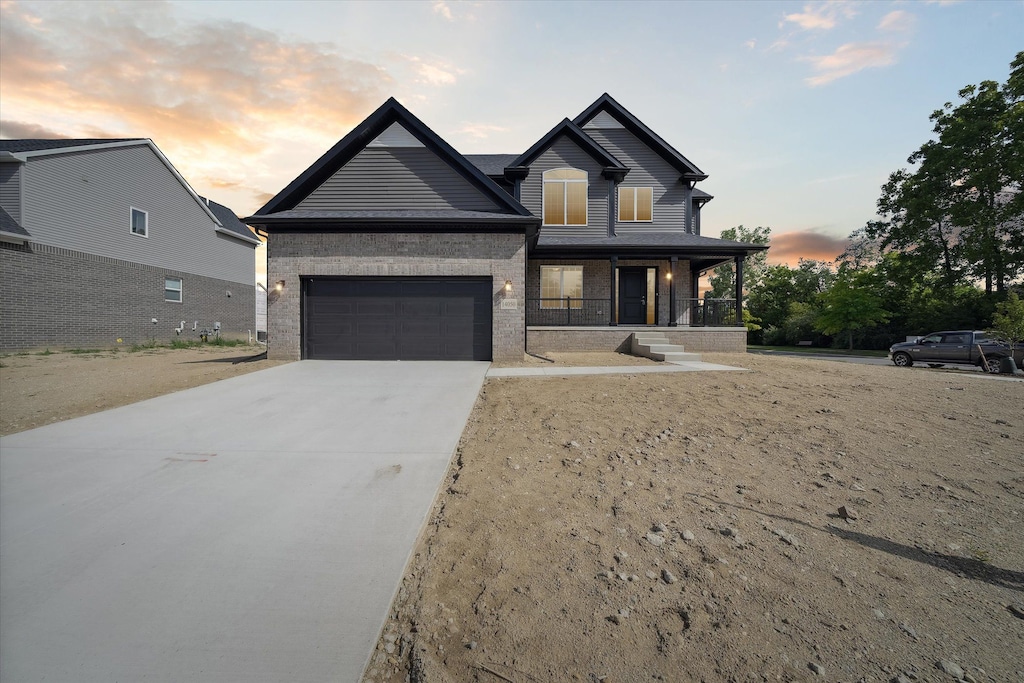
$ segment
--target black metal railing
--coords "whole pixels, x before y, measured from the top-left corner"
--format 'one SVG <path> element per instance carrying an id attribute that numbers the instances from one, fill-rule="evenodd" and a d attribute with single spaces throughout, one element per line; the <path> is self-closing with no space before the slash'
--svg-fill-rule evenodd
<path id="1" fill-rule="evenodd" d="M 606 326 L 610 324 L 611 304 L 610 299 L 590 299 L 564 297 L 566 298 L 552 298 L 526 299 L 526 324 L 533 326 Z"/>
<path id="2" fill-rule="evenodd" d="M 705 299 L 676 299 L 676 310 L 673 317 L 679 326 L 737 326 L 736 299 Z"/>

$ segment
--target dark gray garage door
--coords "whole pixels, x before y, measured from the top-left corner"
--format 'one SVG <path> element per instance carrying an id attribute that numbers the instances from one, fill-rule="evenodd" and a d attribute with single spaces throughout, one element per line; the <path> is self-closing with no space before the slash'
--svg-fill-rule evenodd
<path id="1" fill-rule="evenodd" d="M 310 278 L 303 281 L 304 358 L 335 360 L 491 360 L 491 282 L 489 278 L 430 278 L 362 279 Z"/>

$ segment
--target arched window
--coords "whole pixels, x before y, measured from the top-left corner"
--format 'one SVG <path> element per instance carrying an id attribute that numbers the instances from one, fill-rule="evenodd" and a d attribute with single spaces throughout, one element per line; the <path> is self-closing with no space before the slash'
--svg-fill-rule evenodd
<path id="1" fill-rule="evenodd" d="M 568 168 L 550 170 L 543 173 L 543 225 L 587 225 L 588 176 L 586 171 Z"/>

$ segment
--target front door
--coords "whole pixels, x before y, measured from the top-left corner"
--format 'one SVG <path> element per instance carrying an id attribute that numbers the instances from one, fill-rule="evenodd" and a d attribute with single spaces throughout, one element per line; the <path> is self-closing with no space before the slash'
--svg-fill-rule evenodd
<path id="1" fill-rule="evenodd" d="M 618 297 L 619 301 L 618 320 L 619 325 L 636 325 L 647 324 L 648 299 L 647 268 L 620 268 L 618 272 L 619 288 Z"/>

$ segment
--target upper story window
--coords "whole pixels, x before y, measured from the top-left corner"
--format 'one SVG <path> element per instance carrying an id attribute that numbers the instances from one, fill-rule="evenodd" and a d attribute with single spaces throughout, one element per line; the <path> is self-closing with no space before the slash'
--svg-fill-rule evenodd
<path id="1" fill-rule="evenodd" d="M 565 168 L 546 171 L 543 175 L 543 225 L 587 225 L 587 215 L 588 176 L 586 171 Z"/>
<path id="2" fill-rule="evenodd" d="M 148 213 L 133 207 L 130 210 L 130 229 L 132 234 L 139 235 L 144 237 L 148 237 Z"/>
<path id="3" fill-rule="evenodd" d="M 623 222 L 649 222 L 653 220 L 653 187 L 624 187 L 620 186 L 618 196 L 618 221 Z"/>

